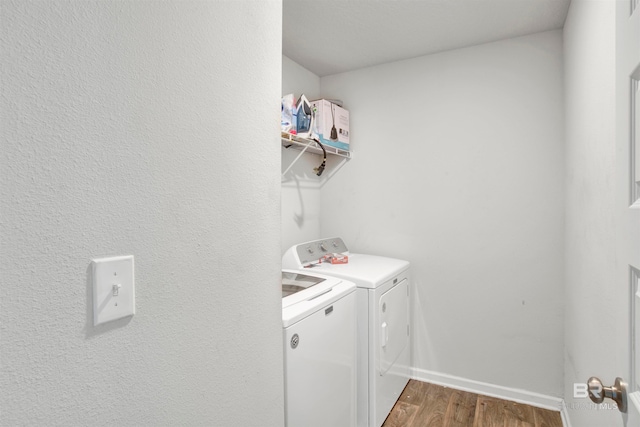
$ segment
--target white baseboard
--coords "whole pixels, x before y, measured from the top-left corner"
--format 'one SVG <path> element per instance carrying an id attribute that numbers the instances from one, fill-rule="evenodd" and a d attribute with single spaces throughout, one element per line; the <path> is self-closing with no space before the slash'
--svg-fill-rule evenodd
<path id="1" fill-rule="evenodd" d="M 563 424 L 564 427 L 572 427 L 571 424 L 569 416 L 567 407 L 564 403 L 564 400 L 563 402 L 561 412 L 561 417 Z"/>
<path id="2" fill-rule="evenodd" d="M 561 416 L 565 427 L 570 427 L 570 425 L 563 399 L 519 389 L 505 387 L 441 373 L 414 368 L 412 375 L 413 379 L 436 384 L 460 390 L 493 397 L 525 404 L 532 406 L 561 412 Z"/>

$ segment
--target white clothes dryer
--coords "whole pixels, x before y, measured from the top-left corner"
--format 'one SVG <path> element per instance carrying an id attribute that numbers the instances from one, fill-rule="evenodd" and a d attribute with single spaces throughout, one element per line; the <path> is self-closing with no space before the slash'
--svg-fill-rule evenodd
<path id="1" fill-rule="evenodd" d="M 399 259 L 349 252 L 342 239 L 337 237 L 298 244 L 288 249 L 283 256 L 283 268 L 316 273 L 348 280 L 355 283 L 357 300 L 357 341 L 358 345 L 357 394 L 357 427 L 380 427 L 383 423 L 408 382 L 410 375 L 410 325 L 409 283 L 410 262 Z M 328 253 L 340 253 L 348 255 L 348 262 L 344 264 L 334 264 L 318 261 Z"/>
<path id="2" fill-rule="evenodd" d="M 356 285 L 350 281 L 307 271 L 303 272 L 282 270 L 282 309 L 284 356 L 285 412 L 285 426 L 290 427 L 352 427 L 356 424 Z"/>

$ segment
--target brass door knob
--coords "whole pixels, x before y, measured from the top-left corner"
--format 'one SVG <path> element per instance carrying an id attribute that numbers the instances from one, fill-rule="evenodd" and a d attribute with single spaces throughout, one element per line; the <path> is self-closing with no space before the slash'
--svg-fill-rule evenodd
<path id="1" fill-rule="evenodd" d="M 592 377 L 587 381 L 589 398 L 596 404 L 601 404 L 605 398 L 609 398 L 615 401 L 620 412 L 627 413 L 627 384 L 620 377 L 616 378 L 614 386 L 608 387 L 604 386 L 601 380 L 596 377 Z"/>

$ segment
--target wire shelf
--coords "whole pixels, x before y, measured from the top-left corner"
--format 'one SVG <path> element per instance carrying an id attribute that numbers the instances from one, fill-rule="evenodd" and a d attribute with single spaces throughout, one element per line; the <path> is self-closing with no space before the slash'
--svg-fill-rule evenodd
<path id="1" fill-rule="evenodd" d="M 299 137 L 285 132 L 281 132 L 281 138 L 282 146 L 286 148 L 293 148 L 299 150 L 303 150 L 311 153 L 323 155 L 322 149 L 318 146 L 314 140 Z M 327 154 L 330 154 L 346 158 L 351 158 L 351 151 L 336 148 L 325 144 L 324 146 Z"/>

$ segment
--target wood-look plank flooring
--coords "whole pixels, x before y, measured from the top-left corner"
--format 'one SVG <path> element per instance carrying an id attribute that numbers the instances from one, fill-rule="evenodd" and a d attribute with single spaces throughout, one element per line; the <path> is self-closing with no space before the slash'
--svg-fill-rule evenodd
<path id="1" fill-rule="evenodd" d="M 419 381 L 410 380 L 382 427 L 563 427 L 559 412 L 539 408 L 491 397 L 479 395 Z"/>

